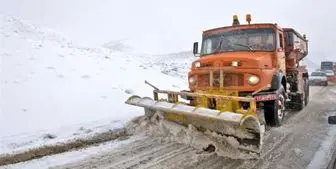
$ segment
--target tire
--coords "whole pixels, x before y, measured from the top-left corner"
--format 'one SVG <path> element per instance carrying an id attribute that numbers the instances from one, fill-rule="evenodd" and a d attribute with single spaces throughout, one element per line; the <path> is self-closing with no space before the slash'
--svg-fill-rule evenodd
<path id="1" fill-rule="evenodd" d="M 324 86 L 328 86 L 328 81 L 326 81 Z"/>
<path id="2" fill-rule="evenodd" d="M 285 116 L 285 91 L 283 87 L 282 86 L 279 90 L 278 98 L 280 99 L 273 101 L 265 102 L 265 105 L 264 110 L 266 123 L 271 126 L 273 126 L 277 127 L 282 125 L 283 120 Z"/>
<path id="3" fill-rule="evenodd" d="M 309 99 L 310 95 L 309 97 L 310 91 L 310 86 L 308 81 L 307 83 L 308 79 L 305 79 L 305 87 L 306 85 L 305 92 L 305 106 L 307 106 L 309 102 Z"/>
<path id="4" fill-rule="evenodd" d="M 307 79 L 304 79 L 304 90 L 302 95 L 297 95 L 297 96 L 294 103 L 294 108 L 298 111 L 302 110 L 308 103 L 309 99 L 309 85 L 307 83 Z"/>
<path id="5" fill-rule="evenodd" d="M 299 111 L 303 109 L 304 108 L 306 104 L 305 93 L 302 95 L 297 95 L 294 105 L 295 110 Z"/>

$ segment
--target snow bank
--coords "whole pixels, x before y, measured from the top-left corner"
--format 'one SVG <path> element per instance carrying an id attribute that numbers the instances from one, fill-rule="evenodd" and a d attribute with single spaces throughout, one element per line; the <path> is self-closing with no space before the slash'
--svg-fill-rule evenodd
<path id="1" fill-rule="evenodd" d="M 141 55 L 132 56 L 125 52 L 116 51 L 106 48 L 90 48 L 78 46 L 54 33 L 26 23 L 16 18 L 9 16 L 0 15 L 1 24 L 0 29 L 0 34 L 2 45 L 0 45 L 1 71 L 0 154 L 36 145 L 65 140 L 69 138 L 91 134 L 96 131 L 107 130 L 124 125 L 130 118 L 143 114 L 143 109 L 123 104 L 130 95 L 152 96 L 152 89 L 144 83 L 146 79 L 159 87 L 166 89 L 179 90 L 187 88 L 187 80 L 161 73 L 160 65 L 155 62 L 160 57 L 148 56 L 142 59 Z M 45 134 L 50 134 L 56 136 L 46 139 Z M 171 59 L 166 63 L 179 61 Z M 183 64 L 190 64 L 183 60 Z M 180 71 L 181 75 L 187 72 Z"/>
<path id="2" fill-rule="evenodd" d="M 175 123 L 164 120 L 160 113 L 156 113 L 153 117 L 149 118 L 145 116 L 141 116 L 130 121 L 127 126 L 127 130 L 135 135 L 142 135 L 155 136 L 155 138 L 160 138 L 161 140 L 178 142 L 192 147 L 198 150 L 203 151 L 208 151 L 212 153 L 216 153 L 218 156 L 227 157 L 234 159 L 258 159 L 259 155 L 253 152 L 240 151 L 240 145 L 239 141 L 235 138 L 221 135 L 215 133 L 208 130 L 204 132 L 198 131 L 194 126 L 190 125 L 187 127 L 182 126 Z"/>
<path id="3" fill-rule="evenodd" d="M 24 162 L 14 164 L 5 166 L 4 165 L 5 169 L 23 169 L 21 168 L 28 169 L 45 169 L 63 165 L 83 160 L 92 156 L 98 155 L 102 153 L 105 153 L 113 151 L 116 148 L 120 146 L 130 144 L 130 143 L 141 139 L 141 137 L 136 137 L 134 136 L 129 139 L 120 141 L 115 141 L 109 142 L 95 146 L 89 147 L 85 149 L 81 149 L 80 151 L 71 151 L 64 153 L 48 156 L 42 157 L 42 158 Z"/>

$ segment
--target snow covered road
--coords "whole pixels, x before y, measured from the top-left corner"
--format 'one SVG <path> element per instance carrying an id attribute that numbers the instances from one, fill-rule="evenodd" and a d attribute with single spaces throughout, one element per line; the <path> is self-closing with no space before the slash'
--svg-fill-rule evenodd
<path id="1" fill-rule="evenodd" d="M 327 133 L 332 131 L 333 126 L 328 126 L 326 118 L 331 112 L 335 112 L 336 108 L 334 105 L 336 101 L 336 87 L 332 86 L 324 87 L 315 87 L 311 87 L 310 103 L 305 109 L 297 113 L 291 113 L 287 118 L 284 125 L 278 128 L 273 128 L 267 129 L 265 140 L 264 149 L 260 159 L 256 160 L 235 160 L 218 156 L 212 153 L 202 152 L 182 144 L 170 142 L 166 142 L 157 138 L 144 137 L 134 136 L 127 140 L 123 141 L 119 144 L 110 146 L 112 143 L 99 145 L 103 148 L 93 147 L 80 151 L 82 155 L 76 158 L 63 160 L 55 160 L 66 156 L 71 157 L 69 154 L 74 154 L 79 152 L 77 151 L 43 158 L 10 166 L 9 168 L 44 168 L 53 167 L 58 169 L 67 168 L 76 168 L 80 169 L 87 168 L 160 168 L 266 168 L 293 168 L 297 169 L 309 166 L 313 166 L 318 168 L 326 166 L 330 157 L 328 154 L 333 151 L 331 148 L 335 143 L 334 136 L 331 140 Z M 314 159 L 317 151 L 320 159 Z M 323 147 L 329 144 L 330 147 Z"/>

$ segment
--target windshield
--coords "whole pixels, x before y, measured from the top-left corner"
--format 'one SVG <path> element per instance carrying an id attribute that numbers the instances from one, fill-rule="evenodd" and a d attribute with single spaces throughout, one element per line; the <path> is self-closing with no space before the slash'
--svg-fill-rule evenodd
<path id="1" fill-rule="evenodd" d="M 275 41 L 275 34 L 273 28 L 268 28 L 266 29 L 254 29 L 238 30 L 234 30 L 226 32 L 220 34 L 212 35 L 203 39 L 202 45 L 201 54 L 202 55 L 210 54 L 218 52 L 241 51 L 274 51 L 276 46 Z"/>
<path id="2" fill-rule="evenodd" d="M 313 76 L 326 76 L 325 73 L 321 72 L 314 72 L 310 75 Z"/>

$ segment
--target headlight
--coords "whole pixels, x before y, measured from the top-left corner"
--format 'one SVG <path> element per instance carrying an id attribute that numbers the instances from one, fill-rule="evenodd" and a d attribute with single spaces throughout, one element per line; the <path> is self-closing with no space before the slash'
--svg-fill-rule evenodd
<path id="1" fill-rule="evenodd" d="M 259 77 L 258 77 L 254 75 L 250 76 L 248 79 L 248 83 L 252 85 L 254 85 L 260 82 L 258 81 L 260 80 Z"/>
<path id="2" fill-rule="evenodd" d="M 189 76 L 189 84 L 191 85 L 195 85 L 196 84 L 196 80 L 195 76 L 191 76 L 190 78 Z"/>
<path id="3" fill-rule="evenodd" d="M 195 62 L 194 65 L 195 67 L 199 68 L 201 66 L 200 62 Z"/>

